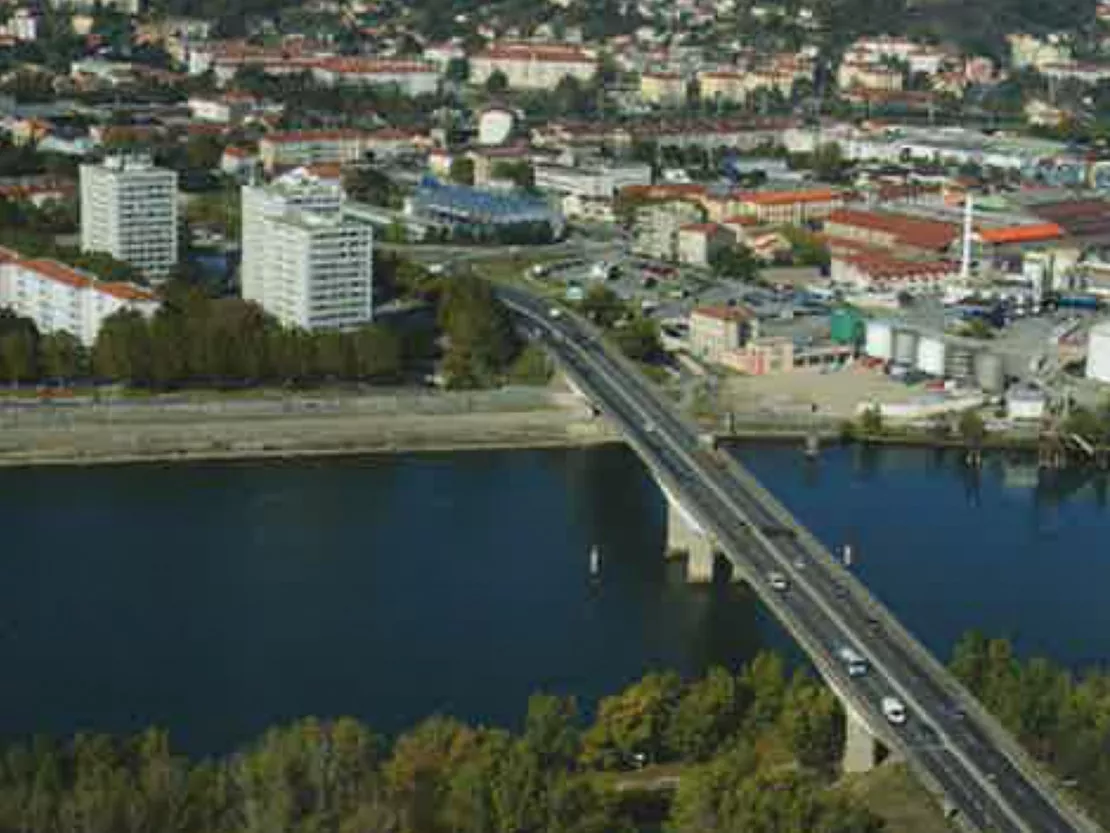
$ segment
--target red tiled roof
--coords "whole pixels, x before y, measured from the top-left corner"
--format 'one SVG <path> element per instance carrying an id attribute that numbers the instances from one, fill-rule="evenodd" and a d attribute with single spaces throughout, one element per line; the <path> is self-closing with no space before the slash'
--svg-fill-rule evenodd
<path id="1" fill-rule="evenodd" d="M 154 293 L 131 284 L 119 282 L 100 282 L 93 285 L 94 290 L 99 291 L 125 301 L 156 301 L 157 297 Z"/>
<path id="2" fill-rule="evenodd" d="M 922 248 L 938 249 L 948 247 L 959 235 L 959 228 L 953 224 L 893 214 L 851 209 L 840 209 L 832 213 L 827 222 L 827 226 L 836 224 L 868 229 L 888 233 L 901 243 Z"/>
<path id="3" fill-rule="evenodd" d="M 882 255 L 868 254 L 856 254 L 837 259 L 852 265 L 872 278 L 887 280 L 909 280 L 914 278 L 934 275 L 939 276 L 954 274 L 958 268 L 956 264 L 950 261 L 907 261 Z"/>
<path id="4" fill-rule="evenodd" d="M 779 191 L 751 192 L 742 194 L 741 201 L 765 206 L 784 205 L 800 203 L 831 202 L 842 197 L 841 193 L 832 189 L 814 189 L 790 191 Z"/>
<path id="5" fill-rule="evenodd" d="M 56 261 L 44 259 L 25 260 L 20 263 L 26 269 L 36 272 L 45 277 L 76 288 L 84 288 L 89 286 L 94 282 L 91 276 Z"/>
<path id="6" fill-rule="evenodd" d="M 597 59 L 578 47 L 561 45 L 523 44 L 495 44 L 474 56 L 477 59 L 502 60 L 520 60 L 540 62 L 579 63 L 597 64 Z"/>
<path id="7" fill-rule="evenodd" d="M 357 74 L 395 74 L 414 73 L 437 74 L 437 68 L 431 63 L 421 61 L 377 58 L 342 57 L 329 57 L 318 60 L 315 65 L 319 68 L 331 72 Z"/>
<path id="8" fill-rule="evenodd" d="M 1038 242 L 1062 238 L 1066 232 L 1056 223 L 1042 223 L 1029 225 L 982 229 L 978 231 L 978 236 L 983 243 L 998 245 L 1012 243 Z"/>

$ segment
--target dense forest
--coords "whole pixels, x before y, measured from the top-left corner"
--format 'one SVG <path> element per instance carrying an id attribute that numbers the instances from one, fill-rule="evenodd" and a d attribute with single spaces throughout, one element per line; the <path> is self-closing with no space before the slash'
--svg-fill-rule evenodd
<path id="1" fill-rule="evenodd" d="M 1042 658 L 1022 660 L 1015 655 L 1012 645 L 1006 639 L 991 639 L 974 632 L 964 637 L 955 650 L 951 666 L 954 672 L 980 700 L 1018 739 L 1034 756 L 1043 761 L 1078 793 L 1103 825 L 1110 824 L 1110 671 L 1102 669 L 1074 675 Z"/>
<path id="2" fill-rule="evenodd" d="M 574 700 L 539 693 L 530 698 L 520 732 L 469 725 L 449 717 L 435 716 L 388 742 L 354 719 L 306 720 L 271 730 L 254 743 L 221 758 L 194 762 L 174 753 L 166 733 L 153 729 L 127 739 L 85 734 L 60 742 L 40 738 L 6 747 L 0 755 L 0 832 L 181 833 L 328 833 L 618 833 L 631 830 L 642 808 L 619 782 L 634 783 L 641 763 L 681 762 L 683 774 L 666 823 L 671 831 L 743 830 L 747 833 L 867 833 L 883 829 L 880 820 L 838 791 L 828 789 L 843 719 L 830 692 L 805 675 L 788 676 L 780 658 L 765 654 L 736 676 L 716 668 L 706 678 L 685 683 L 673 674 L 650 674 L 621 693 L 602 700 L 592 724 L 584 725 Z"/>

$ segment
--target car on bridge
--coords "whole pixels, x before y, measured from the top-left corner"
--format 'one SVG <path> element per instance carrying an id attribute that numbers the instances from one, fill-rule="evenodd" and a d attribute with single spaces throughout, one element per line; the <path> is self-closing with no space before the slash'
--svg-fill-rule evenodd
<path id="1" fill-rule="evenodd" d="M 848 671 L 850 677 L 857 677 L 865 675 L 869 669 L 869 664 L 865 657 L 849 646 L 841 646 L 836 653 L 838 659 L 844 664 Z"/>
<path id="2" fill-rule="evenodd" d="M 890 696 L 884 696 L 881 702 L 881 708 L 884 715 L 889 722 L 894 725 L 900 725 L 906 723 L 907 715 L 904 704 L 897 698 Z"/>
<path id="3" fill-rule="evenodd" d="M 782 573 L 776 572 L 770 572 L 767 577 L 769 585 L 771 588 L 779 592 L 783 592 L 787 590 L 789 586 L 789 583 L 787 579 Z"/>

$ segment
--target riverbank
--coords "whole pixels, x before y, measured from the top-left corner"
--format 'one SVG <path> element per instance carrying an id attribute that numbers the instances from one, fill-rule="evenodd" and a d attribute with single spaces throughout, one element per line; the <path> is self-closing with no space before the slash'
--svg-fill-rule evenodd
<path id="1" fill-rule="evenodd" d="M 88 465 L 175 461 L 274 459 L 418 451 L 585 446 L 617 441 L 617 434 L 605 421 L 594 418 L 577 398 L 558 391 L 511 389 L 480 393 L 419 392 L 401 391 L 363 396 L 331 397 L 265 397 L 219 401 L 169 397 L 90 404 L 8 404 L 0 413 L 0 467 L 52 465 Z"/>

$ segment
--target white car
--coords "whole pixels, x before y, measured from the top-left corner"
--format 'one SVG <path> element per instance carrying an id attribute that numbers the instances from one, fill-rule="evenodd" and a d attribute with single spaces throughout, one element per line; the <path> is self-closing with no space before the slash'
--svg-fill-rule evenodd
<path id="1" fill-rule="evenodd" d="M 782 592 L 788 589 L 789 585 L 787 578 L 781 573 L 777 572 L 773 572 L 768 575 L 768 582 L 771 588 L 777 591 Z"/>
<path id="2" fill-rule="evenodd" d="M 885 696 L 881 702 L 881 707 L 884 715 L 889 722 L 894 725 L 900 725 L 905 723 L 907 718 L 906 710 L 904 704 L 896 698 L 891 696 Z"/>

